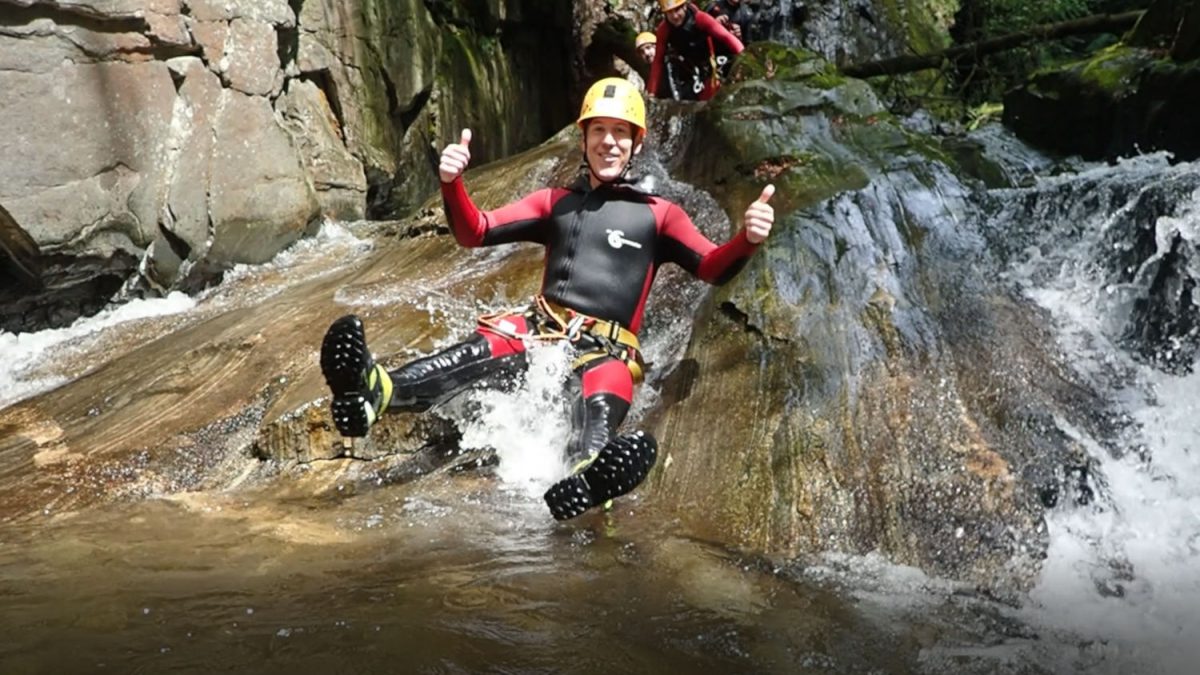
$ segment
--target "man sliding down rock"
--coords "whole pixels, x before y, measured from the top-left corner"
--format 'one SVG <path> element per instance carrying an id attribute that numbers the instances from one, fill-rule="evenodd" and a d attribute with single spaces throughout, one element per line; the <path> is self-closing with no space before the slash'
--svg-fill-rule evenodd
<path id="1" fill-rule="evenodd" d="M 582 395 L 573 403 L 573 429 L 566 453 L 576 467 L 543 495 L 555 519 L 565 520 L 631 491 L 646 478 L 658 455 L 656 439 L 641 431 L 617 437 L 616 432 L 630 408 L 635 384 L 642 382 L 643 366 L 638 337 L 648 293 L 659 266 L 671 261 L 708 283 L 721 284 L 732 278 L 767 237 L 774 221 L 770 184 L 746 210 L 742 229 L 721 247 L 704 237 L 679 206 L 639 188 L 628 174 L 632 157 L 640 152 L 646 128 L 644 99 L 626 79 L 608 78 L 596 82 L 586 93 L 578 120 L 587 172 L 568 188 L 544 188 L 496 210 L 480 212 L 467 194 L 462 177 L 470 158 L 471 130 L 463 130 L 460 141 L 443 149 L 439 169 L 445 211 L 457 241 L 466 247 L 487 246 L 522 241 L 545 247 L 542 287 L 526 311 L 480 317 L 478 329 L 467 340 L 389 372 L 374 362 L 367 345 L 362 321 L 352 314 L 334 321 L 323 339 L 320 361 L 325 380 L 333 393 L 332 416 L 341 435 L 362 437 L 385 410 L 424 411 L 477 383 L 488 383 L 525 369 L 528 341 L 567 340 L 573 349 L 573 382 Z"/>

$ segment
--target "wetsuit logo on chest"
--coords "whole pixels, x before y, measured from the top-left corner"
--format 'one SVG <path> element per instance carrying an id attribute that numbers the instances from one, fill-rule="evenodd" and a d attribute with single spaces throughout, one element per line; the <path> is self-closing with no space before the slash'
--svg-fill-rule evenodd
<path id="1" fill-rule="evenodd" d="M 639 249 L 643 247 L 640 243 L 625 238 L 622 230 L 607 229 L 607 242 L 613 249 L 619 249 L 623 246 L 628 246 Z"/>

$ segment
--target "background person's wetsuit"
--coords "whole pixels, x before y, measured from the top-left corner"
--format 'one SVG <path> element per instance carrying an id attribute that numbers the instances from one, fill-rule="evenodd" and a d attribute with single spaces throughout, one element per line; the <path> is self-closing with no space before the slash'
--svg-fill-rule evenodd
<path id="1" fill-rule="evenodd" d="M 673 262 L 701 279 L 717 285 L 726 282 L 740 270 L 757 247 L 747 240 L 744 229 L 720 247 L 701 234 L 681 208 L 665 199 L 639 191 L 628 183 L 608 184 L 592 189 L 585 177 L 568 188 L 544 188 L 494 211 L 480 211 L 468 196 L 461 178 L 442 184 L 445 211 L 457 241 L 468 248 L 522 241 L 537 243 L 547 248 L 540 294 L 550 303 L 597 319 L 614 322 L 636 335 L 641 326 L 646 300 L 658 267 Z M 389 373 L 395 387 L 389 409 L 424 410 L 447 399 L 473 383 L 512 374 L 526 367 L 524 341 L 517 336 L 540 333 L 544 317 L 533 311 L 501 317 L 490 324 L 503 324 L 504 332 L 482 325 L 469 339 L 432 356 L 420 359 Z M 573 381 L 580 395 L 573 405 L 573 434 L 567 454 L 573 461 L 597 452 L 611 439 L 628 412 L 633 397 L 634 377 L 626 362 L 615 356 L 602 356 L 576 368 Z M 595 349 L 597 338 L 583 334 L 575 347 L 580 350 Z"/>
<path id="2" fill-rule="evenodd" d="M 668 58 L 677 58 L 680 62 L 673 69 L 680 80 L 678 87 L 679 98 L 705 101 L 715 95 L 718 87 L 717 80 L 713 76 L 713 60 L 718 52 L 730 56 L 740 54 L 744 48 L 742 42 L 708 13 L 701 11 L 692 3 L 687 3 L 685 11 L 685 18 L 677 28 L 664 18 L 655 29 L 658 44 L 647 84 L 647 91 L 658 95 L 665 71 L 664 64 Z"/>
<path id="3" fill-rule="evenodd" d="M 714 0 L 707 13 L 718 19 L 722 16 L 728 17 L 729 22 L 738 25 L 740 32 L 739 40 L 745 44 L 761 39 L 756 33 L 755 16 L 754 11 L 748 6 L 748 0 Z"/>

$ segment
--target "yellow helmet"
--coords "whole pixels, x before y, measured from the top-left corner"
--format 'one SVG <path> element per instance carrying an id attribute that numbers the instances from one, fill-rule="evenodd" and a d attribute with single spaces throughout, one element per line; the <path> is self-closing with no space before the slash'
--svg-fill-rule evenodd
<path id="1" fill-rule="evenodd" d="M 585 121 L 597 117 L 609 117 L 626 121 L 638 129 L 635 140 L 646 132 L 645 114 L 645 104 L 641 95 L 631 82 L 625 79 L 616 77 L 610 77 L 599 80 L 591 86 L 585 95 L 577 122 L 582 128 Z"/>
<path id="2" fill-rule="evenodd" d="M 689 0 L 659 0 L 659 4 L 661 12 L 666 12 L 685 4 Z"/>
<path id="3" fill-rule="evenodd" d="M 637 35 L 635 41 L 635 48 L 640 48 L 647 44 L 653 44 L 657 42 L 656 34 L 651 32 L 642 32 Z"/>

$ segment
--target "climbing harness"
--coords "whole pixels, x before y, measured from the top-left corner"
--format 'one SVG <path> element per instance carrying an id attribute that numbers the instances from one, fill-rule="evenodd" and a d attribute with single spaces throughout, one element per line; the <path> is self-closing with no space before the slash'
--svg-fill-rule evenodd
<path id="1" fill-rule="evenodd" d="M 600 358 L 612 357 L 624 362 L 630 371 L 635 384 L 643 381 L 646 367 L 641 355 L 639 340 L 636 335 L 616 322 L 596 318 L 556 304 L 539 294 L 535 296 L 532 308 L 502 311 L 481 316 L 478 321 L 480 327 L 509 339 L 549 342 L 565 340 L 575 345 L 581 352 L 572 362 L 572 369 L 577 369 Z M 522 314 L 531 329 L 523 334 L 507 317 Z"/>

